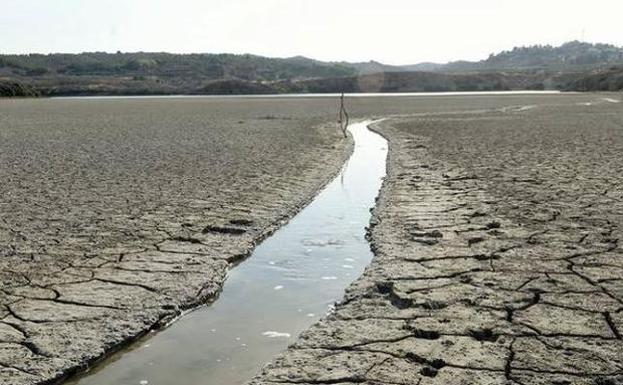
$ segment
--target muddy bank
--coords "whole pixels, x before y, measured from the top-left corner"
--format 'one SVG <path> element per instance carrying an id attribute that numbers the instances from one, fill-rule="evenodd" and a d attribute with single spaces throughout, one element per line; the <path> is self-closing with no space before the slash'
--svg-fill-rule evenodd
<path id="1" fill-rule="evenodd" d="M 621 177 L 623 114 L 619 103 L 598 98 L 590 102 L 549 105 L 534 105 L 450 114 L 427 114 L 390 120 L 375 128 L 390 140 L 389 173 L 372 223 L 371 242 L 376 255 L 362 277 L 351 286 L 334 313 L 305 332 L 298 341 L 263 370 L 252 384 L 357 384 L 617 384 L 623 381 L 623 270 L 621 240 L 623 233 L 623 181 Z"/>
<path id="2" fill-rule="evenodd" d="M 71 384 L 80 385 L 108 385 L 149 383 L 154 384 L 176 384 L 182 379 L 185 385 L 219 384 L 243 384 L 253 377 L 270 358 L 284 350 L 303 331 L 323 317 L 344 293 L 344 288 L 361 275 L 373 256 L 365 236 L 375 202 L 386 168 L 387 142 L 367 129 L 367 122 L 353 124 L 349 129 L 354 141 L 353 152 L 338 176 L 325 187 L 312 201 L 286 224 L 256 247 L 248 258 L 231 270 L 216 302 L 184 316 L 166 329 L 122 352 Z"/>
<path id="3" fill-rule="evenodd" d="M 323 122 L 335 120 L 336 102 L 330 99 L 173 98 L 169 99 L 33 100 L 5 100 L 0 103 L 0 277 L 0 383 L 19 384 L 42 383 L 84 366 L 120 344 L 178 315 L 181 310 L 214 297 L 220 287 L 228 266 L 246 255 L 254 243 L 292 213 L 335 173 L 350 150 L 332 125 L 320 128 Z M 601 95 L 488 95 L 420 97 L 375 97 L 347 100 L 353 120 L 362 116 L 487 110 L 510 106 L 583 104 L 600 105 Z"/>
<path id="4" fill-rule="evenodd" d="M 174 319 L 182 311 L 213 299 L 218 294 L 228 269 L 251 251 L 255 244 L 304 206 L 339 170 L 352 149 L 352 140 L 344 139 L 334 124 L 324 125 L 313 115 L 294 119 L 245 104 L 243 113 L 235 102 L 115 101 L 12 101 L 2 106 L 0 153 L 2 185 L 0 207 L 0 383 L 13 385 L 51 383 L 83 368 L 123 344 Z"/>

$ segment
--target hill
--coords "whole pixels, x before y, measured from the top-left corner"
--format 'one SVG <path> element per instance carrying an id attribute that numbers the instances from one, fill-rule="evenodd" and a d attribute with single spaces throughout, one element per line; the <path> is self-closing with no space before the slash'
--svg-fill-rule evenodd
<path id="1" fill-rule="evenodd" d="M 351 76 L 358 72 L 355 68 L 335 63 L 326 63 L 302 57 L 282 58 L 269 58 L 255 55 L 209 54 L 133 53 L 112 53 L 95 52 L 76 54 L 58 54 L 0 55 L 0 81 L 35 89 L 42 94 L 51 96 L 68 95 L 153 94 L 181 94 L 196 93 L 202 88 L 208 85 L 214 85 L 272 82 L 287 80 L 295 81 L 306 79 Z M 237 89 L 223 90 L 227 93 L 237 92 Z M 16 96 L 8 92 L 3 92 L 3 96 Z"/>
<path id="2" fill-rule="evenodd" d="M 0 55 L 0 75 L 28 77 L 63 76 L 123 76 L 198 77 L 205 79 L 237 78 L 247 80 L 273 80 L 352 75 L 356 71 L 352 68 L 338 64 L 322 62 L 300 57 L 282 59 L 265 57 L 247 54 L 243 55 L 223 54 L 181 54 L 159 53 L 120 53 L 112 54 L 99 52 L 75 54 L 58 54 Z"/>
<path id="3" fill-rule="evenodd" d="M 212 54 L 128 53 L 108 53 L 0 55 L 0 96 L 121 95 L 168 94 L 253 94 L 296 92 L 374 92 L 503 90 L 507 89 L 618 90 L 623 88 L 616 68 L 623 68 L 623 49 L 614 45 L 586 43 L 575 41 L 556 47 L 539 45 L 513 48 L 477 62 L 458 61 L 445 64 L 429 63 L 402 66 L 388 65 L 374 61 L 353 63 L 345 62 L 323 62 L 300 56 L 285 58 L 270 58 L 254 55 Z"/>
<path id="4" fill-rule="evenodd" d="M 597 67 L 605 67 L 618 64 L 623 64 L 623 48 L 608 44 L 594 44 L 576 41 L 572 41 L 557 47 L 546 45 L 536 45 L 525 47 L 518 47 L 496 54 L 491 54 L 487 59 L 475 62 L 465 61 L 458 61 L 438 66 L 433 70 L 450 72 L 505 70 L 556 70 L 561 71 L 578 70 Z"/>

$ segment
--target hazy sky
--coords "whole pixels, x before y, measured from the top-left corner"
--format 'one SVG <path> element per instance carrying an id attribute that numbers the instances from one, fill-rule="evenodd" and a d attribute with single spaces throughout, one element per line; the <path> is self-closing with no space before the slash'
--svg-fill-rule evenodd
<path id="1" fill-rule="evenodd" d="M 406 64 L 427 61 L 445 62 L 449 60 L 485 58 L 489 53 L 527 44 L 557 44 L 574 39 L 623 45 L 623 0 L 352 0 L 28 0 L 0 0 L 0 53 L 115 51 L 223 52 L 256 54 L 278 57 L 302 55 L 322 60 L 379 61 L 395 64 Z"/>

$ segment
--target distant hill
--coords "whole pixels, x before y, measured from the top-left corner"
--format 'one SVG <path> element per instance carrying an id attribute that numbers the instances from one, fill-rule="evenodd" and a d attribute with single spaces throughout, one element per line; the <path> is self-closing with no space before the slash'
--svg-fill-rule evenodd
<path id="1" fill-rule="evenodd" d="M 213 54 L 127 53 L 112 53 L 95 52 L 76 54 L 58 54 L 0 55 L 0 81 L 36 88 L 42 95 L 78 95 L 195 93 L 204 86 L 217 82 L 221 84 L 247 82 L 272 82 L 286 80 L 298 80 L 333 77 L 351 76 L 357 73 L 356 69 L 336 63 L 326 63 L 302 57 L 284 58 L 270 58 L 253 55 Z"/>
<path id="2" fill-rule="evenodd" d="M 539 45 L 513 48 L 477 62 L 457 61 L 445 64 L 427 63 L 400 66 L 388 65 L 374 61 L 353 63 L 345 62 L 324 62 L 300 56 L 285 58 L 269 58 L 255 55 L 213 54 L 128 53 L 108 53 L 0 55 L 0 96 L 69 95 L 216 94 L 225 94 L 303 92 L 414 91 L 516 89 L 563 89 L 584 90 L 605 89 L 614 90 L 623 89 L 616 68 L 623 68 L 623 48 L 605 44 L 593 44 L 574 41 L 556 47 Z"/>
<path id="3" fill-rule="evenodd" d="M 407 72 L 412 71 L 428 71 L 426 72 L 437 71 L 441 69 L 445 65 L 431 62 L 423 62 L 419 64 L 399 66 L 402 70 Z"/>
<path id="4" fill-rule="evenodd" d="M 387 72 L 402 72 L 407 69 L 402 66 L 396 66 L 388 65 L 375 61 L 370 61 L 368 62 L 357 62 L 353 63 L 349 62 L 337 62 L 336 64 L 353 69 L 359 75 Z"/>
<path id="5" fill-rule="evenodd" d="M 557 47 L 546 45 L 536 45 L 525 47 L 516 47 L 511 50 L 491 55 L 485 60 L 475 62 L 463 61 L 457 61 L 438 66 L 434 71 L 451 72 L 506 70 L 574 70 L 598 67 L 606 67 L 618 64 L 623 64 L 623 48 L 607 44 L 594 44 L 576 41 L 572 41 Z"/>
<path id="6" fill-rule="evenodd" d="M 329 79 L 316 79 L 297 82 L 293 85 L 293 91 L 303 93 L 347 92 L 351 93 L 362 92 L 435 92 L 458 91 L 499 91 L 517 89 L 542 89 L 541 79 L 522 75 L 501 74 L 497 73 L 469 74 L 452 74 L 423 72 L 390 72 Z"/>
<path id="7" fill-rule="evenodd" d="M 536 45 L 524 47 L 516 47 L 511 50 L 501 52 L 497 54 L 492 54 L 486 59 L 479 61 L 467 61 L 461 60 L 443 64 L 439 63 L 425 62 L 411 65 L 391 66 L 372 61 L 363 63 L 357 63 L 339 62 L 342 66 L 354 68 L 358 73 L 363 74 L 382 72 L 411 72 L 415 71 L 436 72 L 464 72 L 510 70 L 514 71 L 521 70 L 550 70 L 562 71 L 579 70 L 598 67 L 603 68 L 615 65 L 623 64 L 623 48 L 608 44 L 595 44 L 576 41 L 572 41 L 557 47 L 549 45 Z"/>
<path id="8" fill-rule="evenodd" d="M 354 75 L 355 69 L 338 64 L 322 62 L 300 57 L 283 59 L 269 58 L 254 55 L 212 54 L 127 53 L 118 53 L 114 54 L 95 52 L 78 54 L 60 54 L 0 55 L 0 76 L 42 77 L 49 76 L 146 76 L 179 77 L 188 76 L 212 79 L 234 78 L 248 80 L 264 80 L 269 81 L 321 77 Z"/>
<path id="9" fill-rule="evenodd" d="M 453 74 L 416 71 L 418 72 L 389 72 L 359 75 L 347 77 L 323 78 L 295 81 L 285 81 L 270 83 L 260 83 L 233 81 L 219 81 L 207 85 L 198 93 L 207 94 L 239 93 L 254 94 L 291 93 L 334 93 L 345 92 L 349 93 L 374 92 L 442 92 L 528 90 L 561 89 L 567 84 L 567 80 L 557 76 L 545 77 L 541 74 L 529 74 L 520 72 L 510 73 L 492 72 Z M 236 90 L 231 93 L 227 90 Z"/>

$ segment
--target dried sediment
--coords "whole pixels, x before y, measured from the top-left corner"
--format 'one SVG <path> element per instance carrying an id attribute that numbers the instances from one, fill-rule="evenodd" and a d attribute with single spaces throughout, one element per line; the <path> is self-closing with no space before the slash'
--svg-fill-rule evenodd
<path id="1" fill-rule="evenodd" d="M 287 108 L 270 107 L 280 115 L 266 115 L 266 105 L 254 109 L 253 102 L 218 100 L 138 100 L 36 100 L 10 101 L 3 105 L 0 120 L 0 173 L 1 185 L 0 219 L 0 384 L 15 385 L 54 383 L 151 330 L 169 322 L 182 311 L 216 298 L 228 269 L 247 255 L 256 243 L 287 220 L 338 172 L 353 145 L 332 125 L 320 125 L 321 120 L 313 116 L 286 117 Z"/>
<path id="2" fill-rule="evenodd" d="M 174 98 L 170 99 L 32 100 L 5 100 L 0 105 L 0 231 L 0 384 L 22 385 L 54 382 L 90 363 L 145 332 L 173 318 L 183 310 L 210 300 L 217 294 L 228 267 L 246 255 L 255 242 L 273 230 L 316 192 L 337 170 L 350 149 L 334 126 L 321 127 L 322 123 L 334 119 L 336 104 L 332 99 Z M 586 120 L 618 119 L 614 110 L 600 110 L 614 105 L 594 103 L 603 96 L 590 95 L 361 98 L 347 100 L 352 117 L 421 113 L 421 119 L 445 112 L 457 119 L 457 111 L 482 111 L 518 105 L 561 105 L 585 103 Z M 445 244 L 450 236 L 442 229 L 418 238 L 423 250 Z M 408 303 L 393 295 L 383 277 L 380 288 L 398 307 Z M 396 249 L 392 257 L 406 255 L 400 245 L 411 241 L 399 238 L 387 244 Z M 621 324 L 620 312 L 611 312 L 603 317 L 612 325 Z M 524 108 L 504 108 L 505 114 L 524 113 Z M 486 245 L 475 236 L 470 242 L 473 248 Z M 606 146 L 613 134 L 600 130 Z M 436 334 L 423 329 L 416 334 L 432 338 Z M 373 240 L 379 247 L 386 242 L 379 234 Z M 399 190 L 408 203 L 411 190 Z M 406 128 L 398 139 L 411 137 Z M 385 189 L 390 192 L 394 180 L 392 176 Z M 368 327 L 370 337 L 377 332 Z"/>
<path id="3" fill-rule="evenodd" d="M 623 384 L 623 250 L 619 241 L 623 238 L 623 111 L 614 103 L 542 105 L 448 114 L 438 113 L 388 120 L 374 127 L 390 141 L 389 169 L 369 235 L 376 256 L 366 271 L 348 290 L 335 312 L 302 334 L 297 342 L 264 369 L 252 384 L 593 384 Z"/>

